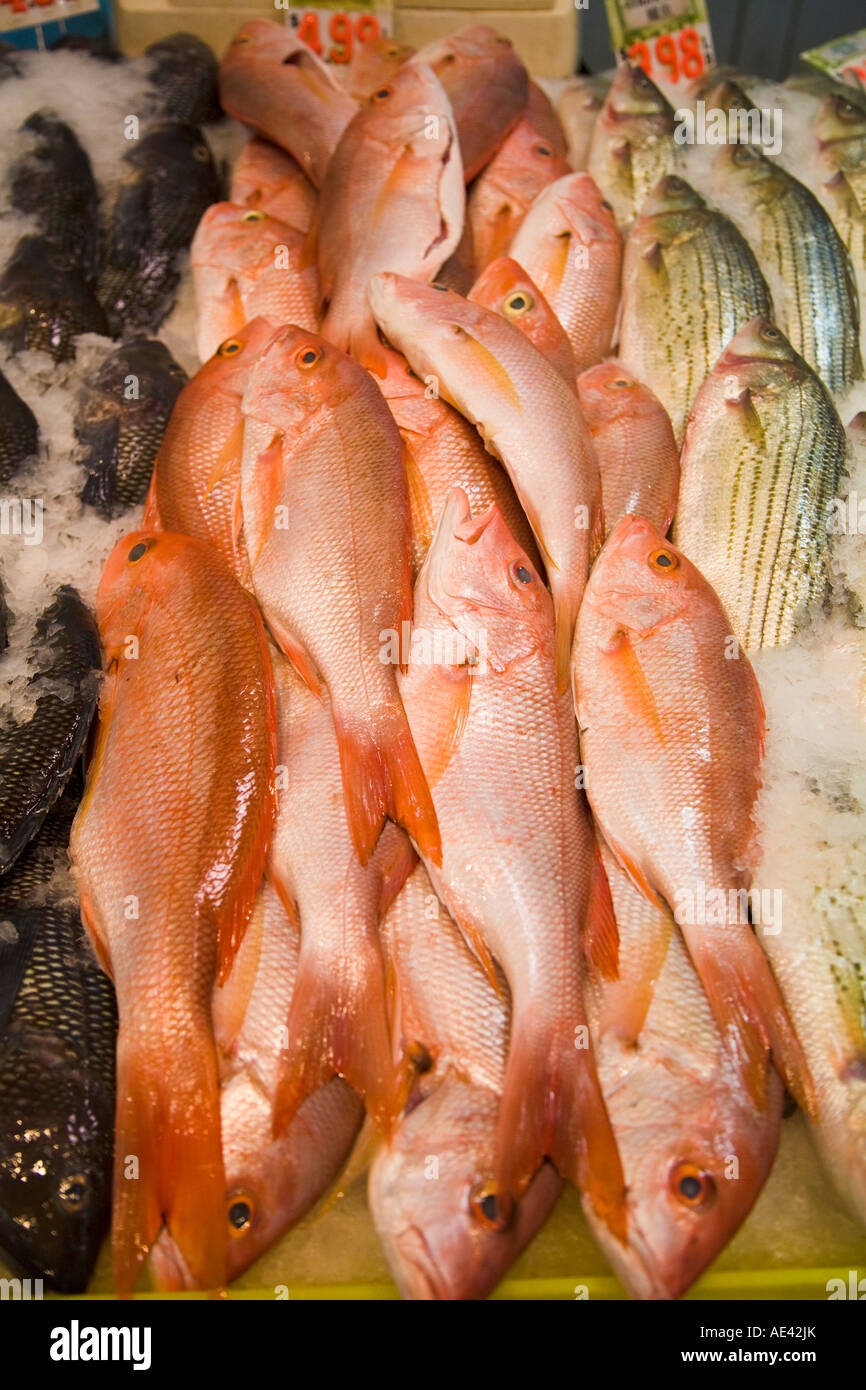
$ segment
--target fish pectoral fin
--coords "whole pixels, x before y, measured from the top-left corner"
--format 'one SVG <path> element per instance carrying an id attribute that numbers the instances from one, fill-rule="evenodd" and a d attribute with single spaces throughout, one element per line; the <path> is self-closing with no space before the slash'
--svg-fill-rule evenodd
<path id="1" fill-rule="evenodd" d="M 618 862 L 634 885 L 655 907 L 668 911 L 668 907 L 666 903 L 650 884 L 643 871 L 634 859 L 621 846 L 605 832 L 605 840 Z"/>
<path id="2" fill-rule="evenodd" d="M 113 979 L 108 943 L 106 938 L 97 925 L 95 914 L 89 902 L 84 893 L 80 891 L 80 902 L 81 920 L 100 965 L 109 978 Z"/>
<path id="3" fill-rule="evenodd" d="M 285 625 L 272 613 L 268 614 L 268 626 L 278 646 L 291 663 L 297 674 L 301 677 L 312 693 L 321 698 L 324 684 L 320 675 L 304 647 Z"/>
<path id="4" fill-rule="evenodd" d="M 210 498 L 215 488 L 233 471 L 239 475 L 239 470 L 243 447 L 244 423 L 242 416 L 230 432 L 216 456 L 205 484 L 206 497 Z"/>
<path id="5" fill-rule="evenodd" d="M 588 960 L 600 973 L 604 979 L 613 980 L 618 979 L 619 934 L 610 887 L 597 843 L 592 864 L 584 933 L 584 948 Z"/>
<path id="6" fill-rule="evenodd" d="M 424 670 L 424 677 L 415 698 L 424 705 L 426 716 L 424 754 L 424 764 L 429 787 L 436 788 L 460 746 L 470 710 L 472 686 L 471 668 L 465 665 L 456 667 L 431 664 Z M 413 664 L 413 676 L 416 680 L 420 667 Z"/>
<path id="7" fill-rule="evenodd" d="M 483 968 L 491 985 L 501 999 L 507 995 L 503 985 L 502 978 L 491 953 L 479 930 L 472 922 L 461 916 L 452 914 L 469 947 Z"/>

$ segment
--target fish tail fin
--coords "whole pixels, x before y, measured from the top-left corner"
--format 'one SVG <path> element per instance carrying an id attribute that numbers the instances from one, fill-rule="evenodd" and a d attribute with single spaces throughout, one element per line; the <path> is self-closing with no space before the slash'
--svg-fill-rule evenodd
<path id="1" fill-rule="evenodd" d="M 389 816 L 404 827 L 424 854 L 429 854 L 436 864 L 441 863 L 441 846 L 436 815 L 429 789 L 402 705 L 396 699 L 372 728 L 350 721 L 335 709 L 334 719 L 339 748 L 347 819 L 360 862 L 365 865 L 377 842 L 385 817 Z"/>
<path id="2" fill-rule="evenodd" d="M 369 938 L 349 962 L 341 952 L 327 958 L 302 951 L 289 1013 L 284 1050 L 274 1105 L 273 1134 L 277 1136 L 287 1128 L 307 1096 L 338 1073 L 362 1096 L 373 1121 L 390 1130 L 403 1104 L 403 1065 L 395 1060 L 389 1030 L 384 965 L 377 943 Z"/>
<path id="3" fill-rule="evenodd" d="M 378 335 L 378 329 L 373 315 L 366 303 L 347 305 L 334 298 L 330 304 L 321 327 L 321 335 L 343 351 L 348 353 L 362 366 L 384 380 L 387 375 L 388 365 L 386 355 Z"/>
<path id="4" fill-rule="evenodd" d="M 772 1051 L 774 1061 L 790 1092 L 807 1114 L 814 1115 L 814 1088 L 807 1062 L 768 962 L 750 927 L 721 927 L 711 943 L 705 940 L 707 928 L 701 928 L 702 937 L 697 938 L 694 930 L 685 933 L 688 946 L 720 1030 L 740 1069 L 751 1096 L 762 1109 L 766 1103 L 768 1053 Z M 733 940 L 725 940 L 720 934 L 725 931 L 736 934 Z"/>
<path id="5" fill-rule="evenodd" d="M 121 1037 L 118 1044 L 118 1093 L 114 1207 L 112 1234 L 116 1286 L 121 1297 L 132 1294 L 142 1263 L 164 1224 L 199 1288 L 221 1288 L 227 1274 L 227 1240 L 224 1209 L 225 1183 L 221 1145 L 219 1084 L 216 1054 L 212 1037 L 203 1029 L 185 1038 L 173 1041 L 171 1060 L 146 1051 L 137 1038 L 133 1047 Z"/>
<path id="6" fill-rule="evenodd" d="M 497 1147 L 497 1187 L 515 1198 L 521 1196 L 545 1156 L 551 1159 L 562 1176 L 580 1188 L 597 1213 L 619 1239 L 625 1239 L 625 1184 L 620 1158 L 598 1081 L 587 1024 L 583 1020 L 571 1033 L 567 1027 L 552 1030 L 533 1021 L 544 1016 L 536 1006 L 515 1017 L 500 1113 Z"/>
<path id="7" fill-rule="evenodd" d="M 340 758 L 346 815 L 353 842 L 361 864 L 365 865 L 374 849 L 386 817 L 389 799 L 387 784 L 387 768 L 372 735 L 367 727 L 356 722 L 351 723 L 335 709 L 334 720 Z"/>

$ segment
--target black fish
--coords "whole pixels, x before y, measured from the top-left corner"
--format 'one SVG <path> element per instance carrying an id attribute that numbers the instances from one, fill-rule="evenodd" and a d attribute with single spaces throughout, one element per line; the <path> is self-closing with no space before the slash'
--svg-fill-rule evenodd
<path id="1" fill-rule="evenodd" d="M 222 114 L 218 97 L 218 61 L 209 45 L 196 36 L 186 33 L 177 33 L 150 45 L 145 51 L 145 58 L 149 60 L 148 79 L 157 92 L 162 114 L 165 118 L 197 125 L 219 119 Z"/>
<path id="2" fill-rule="evenodd" d="M 50 1287 L 68 1293 L 84 1291 L 109 1224 L 113 1144 L 117 1015 L 112 985 L 96 962 L 81 924 L 77 899 L 51 879 L 68 865 L 67 844 L 78 797 L 70 786 L 10 874 L 0 881 L 0 1250 L 29 1276 L 42 1277 Z"/>
<path id="3" fill-rule="evenodd" d="M 0 486 L 4 486 L 27 460 L 37 453 L 39 439 L 37 421 L 29 406 L 19 397 L 6 378 L 0 372 Z"/>
<path id="4" fill-rule="evenodd" d="M 26 236 L 20 240 L 0 279 L 0 337 L 9 343 L 13 351 L 40 349 L 49 353 L 57 363 L 74 357 L 76 335 L 88 332 L 108 335 L 108 324 L 101 306 L 74 263 L 57 244 L 44 238 Z"/>
<path id="5" fill-rule="evenodd" d="M 79 267 L 88 284 L 94 281 L 98 270 L 99 242 L 98 192 L 89 158 L 70 127 L 51 112 L 37 110 L 24 123 L 20 130 L 34 137 L 33 148 L 15 163 L 10 174 L 12 207 L 36 219 L 40 236 L 57 245 L 70 264 Z"/>
<path id="6" fill-rule="evenodd" d="M 161 342 L 144 338 L 126 341 L 108 357 L 81 400 L 75 422 L 75 435 L 85 450 L 83 462 L 89 473 L 81 498 L 107 518 L 145 500 L 155 459 L 175 401 L 188 377 Z"/>
<path id="7" fill-rule="evenodd" d="M 205 208 L 220 197 L 220 184 L 209 149 L 198 128 L 183 123 L 163 122 L 154 126 L 133 146 L 123 160 L 129 171 L 118 191 L 111 216 L 106 255 L 99 284 L 99 295 L 115 337 L 126 330 L 155 330 L 171 310 L 179 279 L 176 258 L 189 244 Z"/>
<path id="8" fill-rule="evenodd" d="M 0 875 L 6 873 L 38 830 L 68 780 L 83 747 L 98 698 L 98 671 L 102 662 L 95 620 L 75 590 L 64 585 L 36 622 L 31 647 L 37 667 L 29 682 L 36 701 L 33 716 L 26 722 L 16 723 L 7 711 L 0 719 Z"/>

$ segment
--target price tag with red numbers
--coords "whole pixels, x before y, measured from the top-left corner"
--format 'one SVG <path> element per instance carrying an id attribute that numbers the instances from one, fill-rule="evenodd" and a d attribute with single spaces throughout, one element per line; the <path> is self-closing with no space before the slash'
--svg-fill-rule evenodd
<path id="1" fill-rule="evenodd" d="M 638 63 L 655 80 L 667 85 L 693 83 L 716 63 L 706 0 L 605 0 L 613 47 L 619 64 L 627 61 Z"/>
<path id="2" fill-rule="evenodd" d="M 391 36 L 393 19 L 390 7 L 371 6 L 349 0 L 349 4 L 315 5 L 302 8 L 289 8 L 286 13 L 286 22 L 309 47 L 324 61 L 340 64 L 349 63 L 358 45 L 381 36 Z"/>
<path id="3" fill-rule="evenodd" d="M 801 55 L 803 60 L 823 72 L 841 81 L 866 90 L 866 29 L 835 40 Z"/>

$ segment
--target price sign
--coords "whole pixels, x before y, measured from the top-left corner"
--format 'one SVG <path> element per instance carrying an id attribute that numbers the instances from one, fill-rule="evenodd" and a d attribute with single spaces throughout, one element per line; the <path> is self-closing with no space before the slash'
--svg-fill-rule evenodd
<path id="1" fill-rule="evenodd" d="M 836 79 L 866 90 L 866 30 L 862 30 L 801 54 L 803 61 Z"/>
<path id="2" fill-rule="evenodd" d="M 654 79 L 669 85 L 693 83 L 716 63 L 706 0 L 605 0 L 612 42 L 618 63 L 629 62 L 637 63 Z"/>
<path id="3" fill-rule="evenodd" d="M 77 16 L 100 11 L 100 0 L 0 0 L 0 32 L 71 20 Z"/>
<path id="4" fill-rule="evenodd" d="M 286 22 L 317 56 L 328 62 L 343 64 L 349 63 L 357 47 L 369 41 L 392 33 L 392 14 L 391 9 L 351 3 L 336 5 L 317 5 L 304 8 L 292 8 L 287 11 Z"/>

